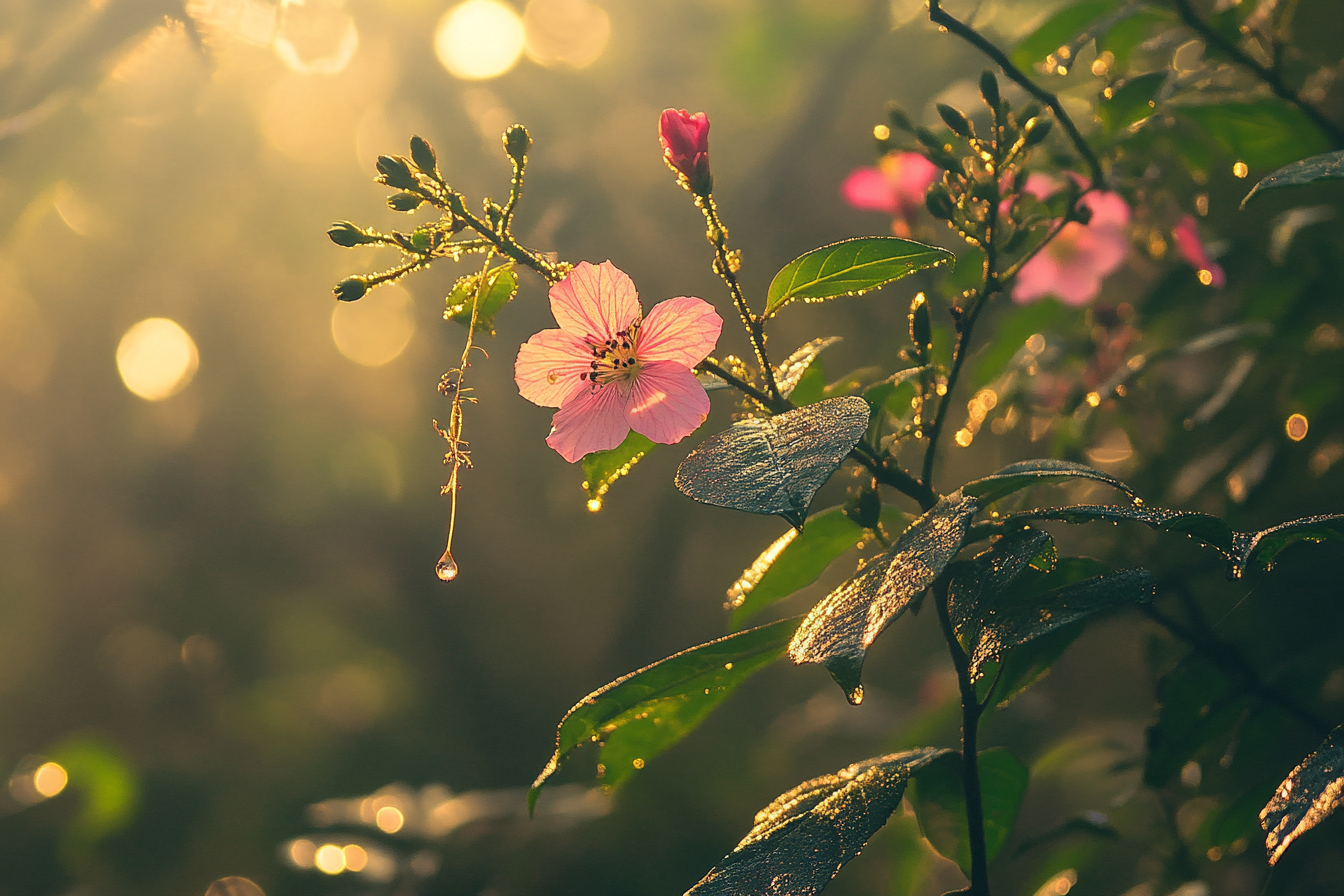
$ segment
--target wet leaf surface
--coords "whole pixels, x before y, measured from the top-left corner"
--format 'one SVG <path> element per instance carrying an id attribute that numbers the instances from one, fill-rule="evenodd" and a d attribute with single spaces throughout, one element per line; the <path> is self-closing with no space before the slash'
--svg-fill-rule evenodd
<path id="1" fill-rule="evenodd" d="M 918 772 L 915 786 L 911 792 L 911 802 L 924 835 L 939 853 L 957 863 L 969 878 L 970 872 L 970 851 L 960 754 L 948 752 Z M 1019 758 L 1004 749 L 991 749 L 980 753 L 978 759 L 984 814 L 986 855 L 991 861 L 1007 841 L 1028 785 L 1029 771 Z"/>
<path id="2" fill-rule="evenodd" d="M 1190 511 L 1178 511 L 1139 505 L 1075 505 L 1063 507 L 1035 510 L 1012 514 L 1004 518 L 1005 523 L 1030 520 L 1057 520 L 1077 524 L 1101 521 L 1113 522 L 1132 521 L 1141 523 L 1154 529 L 1187 535 L 1202 543 L 1214 547 L 1230 558 L 1233 548 L 1233 532 L 1222 519 L 1208 514 Z"/>
<path id="3" fill-rule="evenodd" d="M 1302 541 L 1317 543 L 1328 540 L 1344 540 L 1344 514 L 1335 514 L 1310 517 L 1292 521 L 1252 533 L 1236 533 L 1234 543 L 1234 572 L 1238 577 L 1247 569 L 1263 571 L 1272 570 L 1278 554 L 1289 545 Z"/>
<path id="4" fill-rule="evenodd" d="M 613 787 L 690 732 L 745 679 L 781 656 L 799 620 L 794 618 L 743 631 L 684 651 L 622 677 L 585 697 L 566 714 L 558 729 L 556 751 L 529 791 L 529 806 L 533 806 L 544 785 L 580 744 L 596 742 L 601 745 L 599 761 L 605 768 L 604 783 Z"/>
<path id="5" fill-rule="evenodd" d="M 882 827 L 901 801 L 911 776 L 948 750 L 924 748 L 870 759 L 850 766 L 835 774 L 812 779 L 781 795 L 756 815 L 754 826 L 744 839 L 690 891 L 686 896 L 745 896 L 749 894 L 776 894 L 780 896 L 809 896 L 822 892 L 845 864 L 859 855 L 869 839 Z"/>
<path id="6" fill-rule="evenodd" d="M 833 336 L 813 339 L 796 350 L 776 368 L 775 378 L 781 394 L 786 398 L 791 396 L 794 390 L 823 350 L 841 341 L 843 337 Z"/>
<path id="7" fill-rule="evenodd" d="M 1084 465 L 1068 461 L 1052 459 L 1036 459 L 1011 464 L 990 475 L 965 484 L 961 490 L 964 494 L 978 499 L 981 505 L 986 505 L 1032 485 L 1052 483 L 1068 479 L 1087 479 L 1104 483 L 1133 496 L 1133 491 L 1121 481 L 1103 472 Z"/>
<path id="8" fill-rule="evenodd" d="M 477 313 L 477 330 L 493 336 L 495 332 L 493 321 L 497 313 L 516 295 L 518 287 L 518 277 L 511 264 L 491 269 L 486 275 L 485 287 L 481 293 Z M 445 318 L 466 326 L 470 324 L 480 276 L 479 273 L 459 278 L 446 300 Z"/>
<path id="9" fill-rule="evenodd" d="M 846 516 L 843 508 L 833 508 L 809 517 L 801 533 L 792 528 L 770 545 L 728 590 L 728 605 L 733 608 L 732 624 L 735 628 L 766 607 L 815 582 L 828 566 L 864 538 L 865 530 Z M 891 507 L 883 507 L 880 520 L 888 533 L 900 532 L 909 521 L 909 516 Z"/>
<path id="10" fill-rule="evenodd" d="M 1277 863 L 1289 846 L 1299 837 L 1320 823 L 1344 802 L 1344 726 L 1335 729 L 1320 746 L 1289 774 L 1260 814 L 1261 825 L 1266 832 L 1266 848 L 1270 865 Z"/>
<path id="11" fill-rule="evenodd" d="M 1344 150 L 1340 150 L 1316 155 L 1291 163 L 1268 174 L 1255 184 L 1242 201 L 1240 206 L 1243 210 L 1251 199 L 1267 190 L 1307 184 L 1318 180 L 1337 179 L 1344 178 Z"/>
<path id="12" fill-rule="evenodd" d="M 1008 531 L 994 545 L 971 560 L 957 565 L 948 587 L 949 614 L 957 637 L 964 649 L 970 649 L 978 640 L 984 614 L 995 605 L 998 595 L 1006 589 L 1030 566 L 1044 572 L 1053 571 L 1057 558 L 1053 540 L 1048 532 L 1023 526 Z"/>
<path id="13" fill-rule="evenodd" d="M 761 514 L 779 514 L 795 526 L 802 526 L 813 496 L 868 430 L 869 405 L 860 397 L 844 397 L 824 401 L 768 418 L 744 420 L 705 440 L 685 458 L 678 470 L 675 482 L 678 489 L 700 503 Z"/>
<path id="14" fill-rule="evenodd" d="M 769 317 L 793 300 L 816 301 L 863 293 L 899 279 L 921 269 L 955 261 L 953 254 L 945 249 L 895 237 L 863 237 L 838 242 L 807 252 L 781 269 L 769 285 L 764 316 Z"/>
<path id="15" fill-rule="evenodd" d="M 823 663 L 854 704 L 862 700 L 861 673 L 867 650 L 884 629 L 933 583 L 960 547 L 968 525 L 978 509 L 977 502 L 958 493 L 942 498 L 931 510 L 911 523 L 886 552 L 870 562 L 858 575 L 829 594 L 811 610 L 789 644 L 789 654 L 794 663 Z"/>
<path id="16" fill-rule="evenodd" d="M 634 465 L 655 447 L 655 442 L 632 430 L 618 447 L 613 449 L 588 454 L 581 460 L 585 478 L 584 487 L 588 495 L 588 508 L 593 511 L 600 510 L 605 496 L 612 485 L 620 478 L 630 472 Z"/>

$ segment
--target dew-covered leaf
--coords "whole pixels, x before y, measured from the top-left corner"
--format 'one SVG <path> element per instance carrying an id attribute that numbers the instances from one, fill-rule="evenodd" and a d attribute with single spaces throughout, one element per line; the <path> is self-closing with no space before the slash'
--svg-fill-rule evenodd
<path id="1" fill-rule="evenodd" d="M 1072 567 L 1061 560 L 1055 573 L 1037 577 L 1025 576 L 984 611 L 978 636 L 970 653 L 970 671 L 973 680 L 979 680 L 987 663 L 1000 660 L 1003 654 L 1044 635 L 1103 610 L 1152 601 L 1154 594 L 1153 575 L 1145 569 L 1121 570 L 1054 587 L 1048 587 L 1061 577 L 1067 577 Z"/>
<path id="2" fill-rule="evenodd" d="M 945 249 L 899 238 L 882 236 L 848 239 L 807 252 L 781 269 L 769 285 L 764 316 L 771 317 L 792 300 L 817 301 L 866 292 L 902 278 L 913 272 L 943 263 L 954 264 L 954 255 Z"/>
<path id="3" fill-rule="evenodd" d="M 1247 569 L 1270 571 L 1279 553 L 1291 544 L 1301 541 L 1317 543 L 1328 540 L 1344 540 L 1344 514 L 1332 514 L 1305 518 L 1288 522 L 1256 532 L 1235 534 L 1235 575 L 1239 576 Z"/>
<path id="4" fill-rule="evenodd" d="M 982 676 L 976 684 L 978 700 L 985 701 L 993 688 L 994 708 L 1003 708 L 1048 674 L 1053 665 L 1060 659 L 1068 648 L 1085 631 L 1085 622 L 1079 622 L 1056 629 L 1011 650 L 1000 660 L 985 663 Z"/>
<path id="5" fill-rule="evenodd" d="M 728 606 L 733 609 L 732 624 L 735 629 L 764 608 L 815 582 L 829 565 L 864 538 L 865 530 L 846 516 L 843 508 L 834 508 L 809 516 L 802 531 L 792 527 L 761 553 L 728 590 Z M 892 507 L 882 507 L 881 524 L 888 533 L 901 531 L 909 521 L 909 516 Z"/>
<path id="6" fill-rule="evenodd" d="M 1286 850 L 1296 839 L 1316 826 L 1337 809 L 1344 800 L 1344 725 L 1335 729 L 1315 752 L 1306 757 L 1285 779 L 1260 814 L 1261 825 L 1266 832 L 1266 846 L 1270 865 L 1276 864 Z"/>
<path id="7" fill-rule="evenodd" d="M 986 612 L 993 609 L 999 596 L 1030 566 L 1046 573 L 1052 571 L 1058 560 L 1053 540 L 1048 532 L 1023 526 L 1007 531 L 994 545 L 971 560 L 956 565 L 948 587 L 949 614 L 957 637 L 963 647 L 969 650 L 978 640 Z"/>
<path id="8" fill-rule="evenodd" d="M 556 751 L 529 790 L 529 805 L 533 806 L 542 787 L 577 747 L 588 742 L 600 743 L 599 772 L 608 786 L 617 787 L 626 777 L 689 733 L 747 677 L 780 657 L 799 620 L 792 618 L 740 632 L 686 650 L 616 680 L 585 697 L 566 714 L 558 727 Z"/>
<path id="9" fill-rule="evenodd" d="M 801 528 L 813 496 L 868 430 L 870 409 L 860 397 L 843 397 L 820 402 L 771 417 L 744 420 L 702 442 L 681 462 L 674 484 L 687 496 L 702 503 L 760 514 L 777 514 Z"/>
<path id="10" fill-rule="evenodd" d="M 969 877 L 970 873 L 970 842 L 967 824 L 960 754 L 949 752 L 931 762 L 917 773 L 911 799 L 922 832 L 939 853 L 957 863 Z M 1007 841 L 1028 785 L 1029 771 L 1023 762 L 1007 750 L 999 748 L 980 752 L 978 762 L 983 808 L 986 857 L 992 860 Z"/>
<path id="11" fill-rule="evenodd" d="M 820 353 L 830 346 L 842 341 L 842 337 L 833 336 L 813 339 L 796 350 L 776 368 L 775 377 L 781 395 L 788 399 Z"/>
<path id="12" fill-rule="evenodd" d="M 1101 119 L 1108 137 L 1113 136 L 1122 130 L 1138 124 L 1156 113 L 1155 102 L 1167 79 L 1166 71 L 1148 73 L 1127 79 L 1122 85 L 1112 90 L 1109 98 L 1104 98 L 1097 104 L 1096 115 Z"/>
<path id="13" fill-rule="evenodd" d="M 494 336 L 493 318 L 517 293 L 518 279 L 511 263 L 490 270 L 485 276 L 485 284 L 481 292 L 476 317 L 478 331 Z M 466 326 L 471 324 L 473 305 L 482 276 L 478 273 L 459 278 L 446 300 L 445 318 Z"/>
<path id="14" fill-rule="evenodd" d="M 1267 190 L 1307 184 L 1320 180 L 1335 180 L 1344 178 L 1344 150 L 1340 150 L 1316 155 L 1297 161 L 1271 172 L 1255 184 L 1242 201 L 1240 206 L 1243 210 L 1251 199 Z"/>
<path id="15" fill-rule="evenodd" d="M 883 826 L 899 804 L 911 777 L 948 750 L 936 748 L 924 748 L 870 759 L 850 766 L 834 774 L 812 779 L 781 795 L 756 815 L 753 827 L 743 840 L 691 890 L 686 896 L 746 896 L 752 894 L 779 896 L 813 896 L 822 892 L 845 864 L 859 855 L 869 839 Z"/>
<path id="16" fill-rule="evenodd" d="M 961 490 L 964 494 L 976 498 L 983 506 L 1029 486 L 1075 478 L 1083 478 L 1104 483 L 1133 496 L 1134 492 L 1125 484 L 1106 473 L 1084 465 L 1069 461 L 1053 459 L 1036 459 L 1011 464 L 990 475 L 965 484 Z"/>
<path id="17" fill-rule="evenodd" d="M 810 611 L 789 644 L 789 654 L 794 663 L 822 663 L 854 704 L 862 700 L 861 671 L 867 650 L 884 629 L 932 584 L 960 548 L 968 525 L 978 509 L 976 502 L 958 492 L 940 499 L 933 508 L 910 524 L 886 552 L 869 562 L 859 574 L 833 591 Z"/>
<path id="18" fill-rule="evenodd" d="M 1004 518 L 1005 523 L 1030 520 L 1055 520 L 1078 524 L 1101 521 L 1113 522 L 1132 521 L 1141 523 L 1155 529 L 1186 535 L 1204 544 L 1214 547 L 1229 557 L 1233 549 L 1233 532 L 1221 518 L 1200 512 L 1171 510 L 1141 505 L 1074 505 L 1063 507 L 1034 510 L 1012 514 Z"/>
<path id="19" fill-rule="evenodd" d="M 588 510 L 595 512 L 600 510 L 605 496 L 613 483 L 628 473 L 639 460 L 655 447 L 655 442 L 632 430 L 618 447 L 609 450 L 590 453 L 581 460 L 585 479 L 583 486 L 588 496 Z"/>
<path id="20" fill-rule="evenodd" d="M 1147 744 L 1144 769 L 1144 781 L 1149 787 L 1160 788 L 1177 776 L 1185 764 L 1207 745 L 1226 736 L 1249 705 L 1250 697 L 1242 685 L 1202 654 L 1194 653 L 1161 679 L 1158 686 L 1158 720 L 1146 730 Z"/>

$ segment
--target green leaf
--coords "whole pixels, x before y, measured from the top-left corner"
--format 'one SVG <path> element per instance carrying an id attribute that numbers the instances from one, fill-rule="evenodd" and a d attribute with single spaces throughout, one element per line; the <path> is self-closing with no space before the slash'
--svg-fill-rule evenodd
<path id="1" fill-rule="evenodd" d="M 1243 210 L 1253 197 L 1266 190 L 1307 184 L 1320 180 L 1335 180 L 1344 178 L 1344 150 L 1316 155 L 1297 161 L 1271 172 L 1255 184 L 1239 205 Z"/>
<path id="2" fill-rule="evenodd" d="M 1276 864 L 1288 847 L 1299 837 L 1317 825 L 1336 810 L 1344 800 L 1344 725 L 1333 731 L 1315 752 L 1306 757 L 1286 778 L 1260 814 L 1261 825 L 1266 832 L 1266 847 L 1271 865 Z"/>
<path id="3" fill-rule="evenodd" d="M 1329 149 L 1328 144 L 1308 118 L 1299 110 L 1277 99 L 1264 99 L 1246 103 L 1214 104 L 1181 108 L 1181 114 L 1199 125 L 1225 153 L 1246 163 L 1252 170 L 1276 169 L 1302 157 L 1304 153 L 1319 153 Z"/>
<path id="4" fill-rule="evenodd" d="M 1011 514 L 1002 519 L 1005 525 L 1027 520 L 1056 520 L 1079 524 L 1101 521 L 1115 522 L 1124 521 L 1136 521 L 1154 529 L 1182 534 L 1219 550 L 1226 556 L 1231 557 L 1233 550 L 1233 532 L 1221 518 L 1200 512 L 1171 510 L 1140 505 L 1072 505 L 1063 507 L 1034 510 Z"/>
<path id="5" fill-rule="evenodd" d="M 1124 483 L 1105 473 L 1087 466 L 1069 461 L 1050 459 L 1039 459 L 1013 463 L 988 476 L 965 484 L 961 490 L 964 494 L 976 498 L 983 506 L 1032 485 L 1072 478 L 1090 479 L 1110 485 L 1132 496 L 1134 492 Z"/>
<path id="6" fill-rule="evenodd" d="M 1253 533 L 1235 533 L 1234 575 L 1239 576 L 1247 569 L 1266 571 L 1273 570 L 1275 559 L 1282 550 L 1292 544 L 1301 541 L 1317 543 L 1328 540 L 1344 540 L 1344 513 L 1303 518 Z"/>
<path id="7" fill-rule="evenodd" d="M 842 341 L 842 337 L 835 336 L 813 339 L 795 351 L 775 369 L 775 378 L 781 394 L 786 398 L 790 397 L 805 375 L 812 367 L 813 363 L 821 352 L 832 345 Z"/>
<path id="8" fill-rule="evenodd" d="M 1033 335 L 1046 331 L 1052 326 L 1067 328 L 1071 310 L 1057 299 L 1052 297 L 1025 305 L 1014 305 L 995 319 L 989 340 L 977 354 L 974 369 L 974 385 L 978 388 L 988 384 L 1001 374 L 1020 352 L 1026 353 L 1025 343 Z"/>
<path id="9" fill-rule="evenodd" d="M 977 502 L 958 493 L 941 498 L 935 506 L 908 526 L 885 553 L 869 562 L 858 575 L 829 594 L 811 610 L 789 643 L 789 657 L 797 664 L 821 662 L 855 705 L 862 700 L 861 672 L 867 650 L 884 629 L 910 606 L 936 579 L 961 546 L 967 527 L 978 509 Z"/>
<path id="10" fill-rule="evenodd" d="M 1023 576 L 1023 581 L 995 601 L 992 618 L 986 613 L 978 636 L 970 654 L 970 672 L 973 680 L 979 679 L 990 661 L 999 661 L 1004 653 L 1097 612 L 1127 605 L 1150 602 L 1154 596 L 1153 575 L 1146 569 L 1121 570 L 1042 591 L 1066 575 L 1068 567 L 1061 562 L 1061 572 L 1051 575 Z"/>
<path id="11" fill-rule="evenodd" d="M 747 419 L 705 440 L 681 462 L 674 483 L 687 496 L 702 503 L 760 514 L 778 514 L 801 529 L 812 498 L 867 431 L 870 413 L 868 404 L 857 396 L 826 400 L 765 419 Z"/>
<path id="12" fill-rule="evenodd" d="M 1119 5 L 1115 0 L 1090 0 L 1068 6 L 1047 19 L 1037 30 L 1021 41 L 1011 54 L 1012 61 L 1021 68 L 1029 70 L 1057 51 L 1060 46 L 1070 44 L 1091 25 Z"/>
<path id="13" fill-rule="evenodd" d="M 865 530 L 846 516 L 842 508 L 833 508 L 809 517 L 802 531 L 792 528 L 770 545 L 727 591 L 728 604 L 733 610 L 731 625 L 736 628 L 764 608 L 815 582 L 831 563 L 854 546 L 865 534 Z M 891 507 L 883 507 L 881 523 L 889 531 L 899 531 L 910 520 L 907 515 Z"/>
<path id="14" fill-rule="evenodd" d="M 477 314 L 477 329 L 494 336 L 493 318 L 503 306 L 513 299 L 517 292 L 518 278 L 510 263 L 493 269 L 486 274 L 485 286 L 480 296 Z M 459 278 L 446 300 L 445 320 L 452 320 L 465 326 L 471 325 L 472 309 L 481 275 L 475 274 Z"/>
<path id="15" fill-rule="evenodd" d="M 1220 740 L 1230 732 L 1249 704 L 1250 696 L 1240 684 L 1202 654 L 1191 654 L 1158 683 L 1159 708 L 1157 721 L 1146 730 L 1147 745 L 1144 769 L 1144 783 L 1151 787 L 1161 787 L 1177 776 L 1185 764 L 1207 745 Z"/>
<path id="16" fill-rule="evenodd" d="M 72 736 L 47 750 L 47 756 L 66 770 L 70 789 L 81 795 L 80 807 L 68 830 L 71 846 L 81 854 L 102 837 L 124 827 L 133 817 L 139 801 L 139 782 L 134 770 L 118 748 L 98 735 L 81 734 Z"/>
<path id="17" fill-rule="evenodd" d="M 1123 74 L 1127 71 L 1128 62 L 1133 49 L 1147 40 L 1156 25 L 1166 26 L 1172 21 L 1172 14 L 1166 9 L 1144 9 L 1126 17 L 1101 34 L 1097 34 L 1096 41 L 1098 54 L 1110 51 L 1114 57 L 1110 69 L 1112 73 Z"/>
<path id="18" fill-rule="evenodd" d="M 529 810 L 533 807 L 543 785 L 580 744 L 595 742 L 600 744 L 599 773 L 609 787 L 616 787 L 635 770 L 689 733 L 747 677 L 780 657 L 798 621 L 794 618 L 743 631 L 681 652 L 625 676 L 586 696 L 565 715 L 558 728 L 556 751 L 529 790 Z"/>
<path id="19" fill-rule="evenodd" d="M 756 815 L 754 826 L 743 840 L 698 883 L 685 896 L 745 896 L 749 894 L 777 894 L 781 896 L 812 896 L 823 891 L 844 865 L 856 857 L 897 808 L 911 777 L 933 760 L 948 753 L 946 749 L 924 748 L 870 759 L 850 766 L 835 774 L 812 779 L 783 794 Z"/>
<path id="20" fill-rule="evenodd" d="M 944 249 L 894 237 L 863 237 L 841 241 L 808 252 L 786 265 L 774 278 L 769 286 L 764 317 L 771 317 L 792 300 L 816 301 L 863 293 L 902 278 L 913 272 L 943 263 L 953 264 L 956 260 L 952 253 Z"/>
<path id="21" fill-rule="evenodd" d="M 1104 98 L 1099 101 L 1096 111 L 1097 116 L 1102 121 L 1107 137 L 1113 137 L 1122 130 L 1136 125 L 1154 115 L 1156 111 L 1156 100 L 1167 80 L 1167 73 L 1163 71 L 1144 74 L 1127 80 L 1120 86 L 1112 90 L 1110 98 Z"/>
<path id="22" fill-rule="evenodd" d="M 601 509 L 605 495 L 614 482 L 628 473 L 639 460 L 655 447 L 655 442 L 632 430 L 618 447 L 609 450 L 590 453 L 581 460 L 585 479 L 583 486 L 588 495 L 588 510 L 595 512 Z"/>
<path id="23" fill-rule="evenodd" d="M 992 687 L 995 708 L 1003 708 L 1047 675 L 1068 648 L 1085 631 L 1085 623 L 1079 622 L 1046 633 L 1008 652 L 1000 662 L 990 661 L 984 664 L 984 673 L 977 683 L 977 696 L 982 702 L 989 698 Z"/>
<path id="24" fill-rule="evenodd" d="M 960 754 L 949 752 L 931 762 L 916 774 L 916 783 L 911 792 L 911 802 L 924 835 L 939 853 L 957 863 L 966 875 L 970 876 L 970 847 Z M 997 748 L 978 753 L 978 765 L 982 796 L 986 855 L 992 860 L 1007 841 L 1028 785 L 1029 771 L 1023 762 L 1005 749 Z"/>
<path id="25" fill-rule="evenodd" d="M 993 612 L 999 596 L 1027 569 L 1034 566 L 1045 572 L 1053 570 L 1057 561 L 1056 549 L 1049 533 L 1026 526 L 1009 530 L 993 545 L 970 561 L 955 565 L 956 572 L 949 581 L 948 593 L 949 613 L 956 635 L 964 648 L 970 649 L 978 642 L 982 626 L 987 616 Z"/>

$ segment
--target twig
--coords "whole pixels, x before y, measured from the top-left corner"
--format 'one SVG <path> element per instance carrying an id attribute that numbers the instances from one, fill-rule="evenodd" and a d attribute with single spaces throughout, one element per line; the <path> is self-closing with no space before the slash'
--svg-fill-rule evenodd
<path id="1" fill-rule="evenodd" d="M 1088 165 L 1092 187 L 1099 187 L 1105 182 L 1104 173 L 1100 162 L 1064 109 L 1056 95 L 1038 86 L 1008 58 L 1006 54 L 972 27 L 962 22 L 941 8 L 939 0 L 928 0 L 930 20 L 970 43 L 991 59 L 1009 79 L 1016 83 L 1049 109 L 1064 131 L 1077 152 Z"/>
<path id="2" fill-rule="evenodd" d="M 1266 67 L 1221 35 L 1200 18 L 1188 0 L 1172 0 L 1176 10 L 1188 27 L 1197 32 L 1206 43 L 1213 46 L 1236 63 L 1250 70 L 1278 96 L 1300 109 L 1330 141 L 1335 149 L 1344 149 L 1344 129 L 1330 120 L 1316 107 L 1307 101 L 1283 81 L 1277 63 L 1272 67 Z"/>

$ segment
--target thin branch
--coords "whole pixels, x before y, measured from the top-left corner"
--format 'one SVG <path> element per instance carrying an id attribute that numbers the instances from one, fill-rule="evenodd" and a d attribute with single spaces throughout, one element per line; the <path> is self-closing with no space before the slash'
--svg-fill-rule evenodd
<path id="1" fill-rule="evenodd" d="M 1330 120 L 1316 107 L 1307 101 L 1283 81 L 1277 63 L 1272 68 L 1264 66 L 1208 25 L 1195 11 L 1188 0 L 1172 0 L 1176 10 L 1186 25 L 1199 34 L 1202 39 L 1241 66 L 1250 70 L 1278 96 L 1301 110 L 1330 141 L 1335 149 L 1344 149 L 1344 129 Z"/>
<path id="2" fill-rule="evenodd" d="M 1049 109 L 1064 131 L 1077 152 L 1088 165 L 1092 187 L 1099 187 L 1104 181 L 1104 174 L 1099 160 L 1064 109 L 1056 95 L 1038 86 L 1008 58 L 1006 54 L 972 27 L 962 22 L 941 8 L 939 0 L 928 0 L 930 20 L 973 45 L 993 61 L 1010 80 L 1017 84 Z"/>

